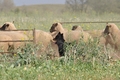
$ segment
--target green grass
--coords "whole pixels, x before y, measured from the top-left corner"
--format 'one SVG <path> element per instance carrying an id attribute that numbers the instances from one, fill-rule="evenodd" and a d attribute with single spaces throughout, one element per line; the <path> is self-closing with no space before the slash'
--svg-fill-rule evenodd
<path id="1" fill-rule="evenodd" d="M 66 54 L 65 57 L 58 58 L 52 59 L 46 58 L 46 56 L 40 57 L 42 58 L 37 58 L 36 55 L 30 53 L 35 49 L 32 46 L 28 45 L 27 47 L 23 48 L 22 52 L 18 50 L 18 53 L 12 56 L 6 55 L 1 55 L 0 60 L 0 80 L 119 80 L 120 78 L 120 68 L 119 70 L 120 65 L 120 61 L 118 61 L 114 62 L 110 60 L 103 54 L 102 49 L 100 46 L 98 46 L 96 42 L 84 43 L 81 40 L 79 44 L 72 43 L 74 44 L 72 45 L 67 46 Z M 83 59 L 82 57 L 84 54 L 85 58 Z M 76 52 L 72 51 L 75 50 Z"/>
<path id="2" fill-rule="evenodd" d="M 67 55 L 65 57 L 51 60 L 52 59 L 47 59 L 45 56 L 39 59 L 35 55 L 31 54 L 30 55 L 32 49 L 30 47 L 24 48 L 28 51 L 23 54 L 23 53 L 18 51 L 19 55 L 10 56 L 2 55 L 0 58 L 0 80 L 119 80 L 120 78 L 120 61 L 113 62 L 108 60 L 105 56 L 102 51 L 104 51 L 96 44 L 98 43 L 92 43 L 91 41 L 91 44 L 87 45 L 82 42 L 80 43 L 76 49 L 74 46 L 70 46 L 66 47 L 68 48 L 66 53 Z M 21 11 L 17 12 L 11 11 L 13 12 L 1 12 L 0 14 L 1 16 L 0 25 L 3 25 L 4 22 L 9 21 L 15 21 L 15 26 L 19 29 L 29 29 L 34 28 L 42 30 L 47 31 L 49 32 L 50 26 L 51 28 L 52 23 L 56 22 L 73 21 L 110 21 L 119 20 L 120 18 L 120 14 L 110 13 L 96 14 L 95 12 L 87 13 L 75 13 L 67 11 L 62 11 L 64 12 L 59 11 L 55 11 L 55 9 L 46 11 L 40 9 L 40 11 L 38 10 L 32 11 L 30 14 L 30 11 L 26 12 L 26 13 Z M 82 29 L 89 30 L 100 29 L 104 29 L 106 25 L 105 23 L 81 23 L 77 24 L 77 25 L 79 25 L 84 28 Z M 64 27 L 68 29 L 71 29 L 73 25 L 76 25 L 76 24 L 63 24 L 63 28 Z M 81 55 L 85 55 L 86 57 L 84 60 L 80 59 Z M 69 51 L 73 49 L 77 51 L 76 53 Z M 118 27 L 120 27 L 120 23 L 117 23 Z M 20 55 L 22 56 L 24 57 L 20 57 Z M 95 57 L 95 61 L 93 60 Z M 28 64 L 24 63 L 28 62 Z"/>
<path id="3" fill-rule="evenodd" d="M 57 61 L 48 60 L 46 61 L 40 62 L 42 63 L 38 65 L 40 66 L 35 67 L 37 66 L 27 65 L 18 67 L 12 68 L 14 67 L 10 67 L 3 65 L 0 66 L 0 79 L 5 80 L 20 80 L 18 79 L 27 80 L 119 80 L 120 78 L 120 70 L 119 68 L 120 62 L 116 62 L 115 64 L 111 64 L 109 63 L 106 65 L 97 64 L 97 62 L 93 67 L 92 63 L 86 62 L 82 62 L 80 61 L 76 63 L 73 63 L 61 64 L 59 60 Z"/>
<path id="4" fill-rule="evenodd" d="M 120 16 L 119 14 L 114 13 L 110 13 L 96 14 L 95 12 L 87 13 L 83 13 L 79 12 L 75 13 L 67 11 L 63 12 L 55 11 L 53 8 L 53 11 L 52 9 L 50 13 L 49 9 L 47 12 L 47 10 L 43 12 L 38 10 L 38 11 L 33 10 L 33 12 L 27 11 L 29 12 L 22 11 L 15 13 L 14 11 L 10 12 L 4 12 L 6 13 L 2 12 L 0 13 L 1 17 L 0 25 L 1 24 L 2 26 L 4 22 L 9 21 L 15 21 L 15 26 L 18 28 L 34 28 L 43 30 L 48 31 L 49 31 L 50 27 L 51 27 L 52 23 L 57 22 L 74 21 L 76 22 L 81 21 L 110 21 L 119 20 Z M 79 25 L 84 28 L 83 29 L 87 30 L 92 29 L 104 29 L 106 24 L 107 23 L 79 23 L 75 24 L 75 23 L 73 24 L 63 24 L 63 27 L 70 29 L 71 29 L 73 25 Z M 120 23 L 117 23 L 118 26 L 120 26 Z"/>

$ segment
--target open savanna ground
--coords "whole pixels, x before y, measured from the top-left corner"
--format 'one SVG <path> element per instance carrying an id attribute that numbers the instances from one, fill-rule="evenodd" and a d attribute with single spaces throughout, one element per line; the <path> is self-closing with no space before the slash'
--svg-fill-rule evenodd
<path id="1" fill-rule="evenodd" d="M 19 49 L 17 53 L 18 54 L 10 55 L 1 55 L 0 58 L 0 80 L 120 80 L 120 61 L 115 61 L 109 60 L 107 55 L 105 55 L 101 46 L 98 46 L 98 42 L 96 38 L 93 42 L 85 43 L 82 41 L 78 44 L 71 45 L 67 46 L 66 54 L 65 57 L 51 59 L 45 56 L 40 57 L 42 58 L 38 58 L 33 54 L 31 54 L 31 51 L 35 49 L 34 48 L 33 45 L 29 45 L 23 49 L 23 52 L 19 52 Z M 64 22 L 68 21 L 72 22 L 89 21 L 115 21 L 120 20 L 120 14 L 112 13 L 103 13 L 99 14 L 95 12 L 88 13 L 72 12 L 68 11 L 62 7 L 57 5 L 53 6 L 48 5 L 50 6 L 44 7 L 43 5 L 41 6 L 31 6 L 30 8 L 27 6 L 19 7 L 14 10 L 7 12 L 0 12 L 0 23 L 1 27 L 5 22 L 10 22 L 14 21 L 16 28 L 21 29 L 34 29 L 32 28 L 38 29 L 49 32 L 49 30 L 51 26 L 54 22 Z M 75 23 L 71 24 L 63 24 L 63 27 L 68 29 L 70 30 L 71 29 L 73 25 L 79 25 L 85 30 L 101 30 L 105 29 L 106 23 Z M 109 54 L 112 53 L 112 49 L 109 49 L 105 52 Z M 120 23 L 115 23 L 119 28 L 120 28 Z M 80 56 L 85 56 L 85 58 L 84 59 Z"/>

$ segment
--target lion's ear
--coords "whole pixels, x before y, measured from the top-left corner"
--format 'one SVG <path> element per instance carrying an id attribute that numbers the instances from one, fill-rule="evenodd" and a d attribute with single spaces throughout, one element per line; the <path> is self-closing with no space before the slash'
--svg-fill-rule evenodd
<path id="1" fill-rule="evenodd" d="M 108 23 L 107 26 L 108 27 L 110 28 L 111 26 L 112 25 Z"/>
<path id="2" fill-rule="evenodd" d="M 55 23 L 55 26 L 59 25 L 57 24 L 59 23 Z"/>
<path id="3" fill-rule="evenodd" d="M 72 27 L 72 30 L 76 30 L 78 27 L 79 26 L 75 25 Z"/>

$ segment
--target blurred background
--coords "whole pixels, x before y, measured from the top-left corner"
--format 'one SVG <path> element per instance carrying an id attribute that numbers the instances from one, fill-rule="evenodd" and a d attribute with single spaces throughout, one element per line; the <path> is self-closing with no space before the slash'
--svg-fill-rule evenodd
<path id="1" fill-rule="evenodd" d="M 92 11 L 94 11 L 98 13 L 108 12 L 112 12 L 119 13 L 120 11 L 120 0 L 0 0 L 0 11 L 5 11 L 6 9 L 6 11 L 10 10 L 10 11 L 12 10 L 16 12 L 18 11 L 19 13 L 19 9 L 21 11 L 23 9 L 25 10 L 23 11 L 28 10 L 28 12 L 31 8 L 28 7 L 33 7 L 37 6 L 38 8 L 35 9 L 39 9 L 39 7 L 44 7 L 44 5 L 42 4 L 48 4 L 46 5 L 45 5 L 47 9 L 51 9 L 53 7 L 50 7 L 50 5 L 55 7 L 56 9 L 60 9 L 60 11 L 66 11 L 66 10 L 78 12 L 83 12 L 88 13 Z M 59 4 L 58 6 L 55 4 Z M 44 10 L 46 8 L 43 8 L 43 9 Z M 62 7 L 62 9 L 59 8 Z M 21 8 L 22 6 L 22 9 Z"/>
<path id="2" fill-rule="evenodd" d="M 0 23 L 1 25 L 5 22 L 8 21 L 12 21 L 16 22 L 14 23 L 17 28 L 34 28 L 41 29 L 47 31 L 48 31 L 52 23 L 53 24 L 55 22 L 75 21 L 75 22 L 82 21 L 118 21 L 120 18 L 120 0 L 0 0 L 0 12 L 1 18 Z M 89 29 L 104 29 L 105 25 L 106 25 L 105 23 L 91 24 L 92 23 L 86 24 L 87 23 L 81 24 L 77 23 L 77 25 L 81 25 L 84 29 L 88 30 Z M 74 24 L 64 24 L 65 27 L 71 29 L 72 25 L 76 25 L 76 23 Z M 120 25 L 118 22 L 117 25 Z"/>

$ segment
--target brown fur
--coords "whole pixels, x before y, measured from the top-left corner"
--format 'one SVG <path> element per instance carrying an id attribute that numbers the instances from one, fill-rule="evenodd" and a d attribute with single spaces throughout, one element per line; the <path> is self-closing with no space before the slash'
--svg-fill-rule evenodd
<path id="1" fill-rule="evenodd" d="M 102 45 L 104 45 L 106 48 L 109 43 L 111 47 L 114 48 L 114 42 L 110 34 L 108 35 L 104 35 L 102 32 L 102 35 L 99 40 L 99 44 Z"/>
<path id="2" fill-rule="evenodd" d="M 59 23 L 54 23 L 50 29 L 51 34 L 54 33 L 54 37 L 52 34 L 53 38 L 60 32 L 62 34 L 63 33 L 64 38 L 66 42 L 70 42 L 77 41 L 78 42 L 83 36 L 83 39 L 86 43 L 88 40 L 88 38 L 91 38 L 85 35 L 87 34 L 82 31 L 70 31 L 72 30 L 69 31 L 63 28 L 61 24 Z"/>
<path id="3" fill-rule="evenodd" d="M 91 37 L 98 37 L 102 35 L 100 34 L 104 31 L 100 30 L 83 30 L 81 26 L 76 25 L 72 27 L 72 30 L 75 30 L 84 31 L 90 34 L 91 35 L 93 36 Z"/>
<path id="4" fill-rule="evenodd" d="M 50 34 L 50 33 L 40 30 L 35 30 L 35 44 L 41 46 L 38 48 L 40 48 L 37 52 L 38 55 L 42 55 L 41 54 L 46 52 L 49 53 L 48 51 L 51 49 L 53 49 L 53 55 L 56 55 L 54 56 L 58 55 L 58 50 L 57 52 L 58 48 L 55 48 L 58 46 L 54 43 L 53 38 Z M 32 34 L 33 36 L 33 31 L 28 31 L 23 33 L 29 37 L 29 39 L 33 39 L 33 38 Z"/>
<path id="5" fill-rule="evenodd" d="M 13 42 L 0 42 L 0 50 L 3 50 L 3 51 L 1 51 L 0 52 L 2 52 L 5 51 L 3 52 L 7 52 L 10 46 L 11 48 L 13 44 Z M 12 38 L 6 35 L 0 35 L 0 41 L 7 41 L 5 40 L 9 41 L 7 40 L 11 41 L 12 39 Z"/>
<path id="6" fill-rule="evenodd" d="M 104 30 L 89 30 L 84 32 L 88 32 L 93 38 L 97 38 L 100 37 L 103 31 Z"/>
<path id="7" fill-rule="evenodd" d="M 72 30 L 79 30 L 83 31 L 82 27 L 80 26 L 74 25 L 72 28 Z"/>
<path id="8" fill-rule="evenodd" d="M 106 26 L 105 31 L 104 29 L 104 33 L 105 35 L 109 35 L 110 34 L 112 39 L 114 43 L 114 49 L 118 51 L 120 51 L 120 31 L 118 27 L 113 23 L 108 23 Z"/>
<path id="9" fill-rule="evenodd" d="M 16 32 L 13 31 L 9 32 L 0 31 L 1 36 L 2 35 L 6 35 L 12 38 L 12 40 L 28 40 L 28 37 L 26 35 Z M 25 42 L 13 42 L 14 48 L 15 50 L 19 48 L 20 47 L 24 46 L 25 44 Z"/>
<path id="10" fill-rule="evenodd" d="M 11 22 L 5 22 L 2 26 L 1 28 L 0 26 L 0 30 L 16 30 L 16 29 L 15 25 Z"/>
<path id="11" fill-rule="evenodd" d="M 91 39 L 92 42 L 93 40 L 92 36 L 87 32 L 82 30 L 84 29 L 81 28 L 81 26 L 78 26 L 76 25 L 72 27 L 72 30 L 75 31 L 81 31 L 84 37 L 86 43 L 88 39 Z"/>
<path id="12" fill-rule="evenodd" d="M 42 47 L 42 48 L 38 50 L 38 54 L 40 54 L 42 52 L 49 50 L 50 47 L 51 46 L 54 46 L 52 47 L 53 49 L 55 44 L 54 43 L 53 41 L 52 43 L 53 38 L 50 34 L 50 33 L 40 30 L 36 30 L 35 32 L 36 32 L 35 36 L 36 34 L 36 44 L 40 44 Z M 50 46 L 49 46 L 49 45 L 50 45 Z"/>
<path id="13" fill-rule="evenodd" d="M 111 47 L 114 47 L 114 45 L 113 41 L 111 37 L 111 35 L 104 36 L 103 31 L 104 30 L 93 30 L 89 31 L 85 31 L 87 34 L 87 32 L 91 34 L 92 36 L 92 37 L 96 38 L 100 38 L 99 41 L 99 45 L 103 45 L 103 46 L 107 47 L 108 43 L 109 45 L 110 43 Z M 79 30 L 83 31 L 83 29 L 79 26 L 74 26 L 73 25 L 72 30 Z"/>
<path id="14" fill-rule="evenodd" d="M 56 50 L 58 50 L 57 45 L 53 42 L 52 38 L 53 39 L 51 35 L 50 34 L 50 33 L 40 30 L 35 30 L 35 43 L 38 45 L 40 45 L 40 48 L 37 52 L 38 56 L 39 55 L 44 52 L 47 51 L 48 51 L 48 46 L 50 49 L 49 45 L 51 45 L 54 53 L 56 57 L 58 55 L 58 51 Z M 14 24 L 10 22 L 6 22 L 1 28 L 1 30 L 17 30 L 17 29 L 14 25 Z M 33 31 L 16 31 L 18 32 L 25 35 L 30 39 L 33 39 Z"/>

